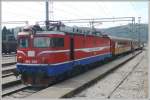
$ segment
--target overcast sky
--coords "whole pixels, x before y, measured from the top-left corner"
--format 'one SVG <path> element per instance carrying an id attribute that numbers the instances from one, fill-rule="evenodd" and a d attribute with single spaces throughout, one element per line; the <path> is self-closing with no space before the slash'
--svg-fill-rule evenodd
<path id="1" fill-rule="evenodd" d="M 87 2 L 60 2 L 56 1 L 58 2 L 53 2 L 53 16 L 50 15 L 50 18 L 55 20 L 68 19 L 77 19 L 94 18 L 98 18 L 121 17 L 136 17 L 136 23 L 139 16 L 142 17 L 141 20 L 142 23 L 148 23 L 148 1 L 139 2 L 135 1 L 130 1 L 125 2 L 121 1 L 112 1 L 102 2 L 95 1 L 91 2 L 85 1 Z M 45 19 L 45 4 L 44 0 L 43 2 L 19 2 L 15 1 L 17 2 L 2 2 L 2 22 L 9 21 L 29 21 L 29 24 L 32 24 L 36 22 L 34 21 L 44 21 Z M 103 23 L 98 27 L 111 27 L 117 25 L 121 25 L 129 23 L 130 22 L 120 22 L 116 23 Z M 7 26 L 11 26 L 13 27 L 17 25 L 12 24 L 7 24 Z M 19 24 L 18 26 L 21 25 L 25 25 L 23 24 Z M 48 7 L 51 8 L 51 7 L 52 6 Z"/>

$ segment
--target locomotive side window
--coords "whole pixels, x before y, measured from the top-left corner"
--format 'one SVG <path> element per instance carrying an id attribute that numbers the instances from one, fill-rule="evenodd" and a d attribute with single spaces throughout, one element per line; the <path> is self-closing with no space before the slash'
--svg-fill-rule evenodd
<path id="1" fill-rule="evenodd" d="M 34 38 L 34 43 L 33 41 L 34 47 L 43 48 L 49 47 L 49 43 L 50 45 L 49 41 L 50 42 L 48 37 L 38 37 Z"/>
<path id="2" fill-rule="evenodd" d="M 64 47 L 64 38 L 56 38 L 42 37 L 38 37 L 34 38 L 34 42 L 33 40 L 34 44 L 33 42 L 34 46 L 34 47 L 41 48 L 55 47 Z"/>
<path id="3" fill-rule="evenodd" d="M 50 38 L 50 47 L 64 47 L 64 38 Z"/>
<path id="4" fill-rule="evenodd" d="M 22 38 L 20 39 L 19 40 L 19 47 L 22 48 L 27 48 L 29 44 L 28 41 L 28 39 L 26 38 Z"/>

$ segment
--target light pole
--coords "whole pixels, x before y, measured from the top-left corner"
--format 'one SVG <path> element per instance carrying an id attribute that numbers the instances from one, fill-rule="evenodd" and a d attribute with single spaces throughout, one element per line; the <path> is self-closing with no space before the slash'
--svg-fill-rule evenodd
<path id="1" fill-rule="evenodd" d="M 46 25 L 46 29 L 50 28 L 49 27 L 49 0 L 45 0 L 45 2 L 46 10 L 45 8 L 46 14 L 45 18 L 46 17 L 45 23 Z"/>
<path id="2" fill-rule="evenodd" d="M 138 17 L 138 25 L 139 23 L 138 32 L 138 38 L 139 44 L 141 41 L 141 37 L 140 39 L 141 36 L 140 31 L 140 27 L 141 17 Z"/>

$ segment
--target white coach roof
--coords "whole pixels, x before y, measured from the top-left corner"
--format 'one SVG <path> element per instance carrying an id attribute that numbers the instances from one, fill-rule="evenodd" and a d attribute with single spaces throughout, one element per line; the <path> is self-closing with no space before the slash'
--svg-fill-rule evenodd
<path id="1" fill-rule="evenodd" d="M 121 37 L 112 36 L 108 36 L 110 39 L 115 40 L 123 40 L 134 41 L 134 39 Z"/>

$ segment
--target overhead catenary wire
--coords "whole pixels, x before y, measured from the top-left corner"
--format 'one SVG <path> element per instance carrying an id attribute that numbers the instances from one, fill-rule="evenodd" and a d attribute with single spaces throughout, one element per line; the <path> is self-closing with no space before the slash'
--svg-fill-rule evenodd
<path id="1" fill-rule="evenodd" d="M 65 11 L 65 10 L 63 10 L 64 13 L 69 13 L 69 14 L 73 14 L 76 15 L 78 17 L 84 16 L 84 14 L 86 15 L 86 14 L 89 14 L 87 12 L 85 12 L 81 14 L 78 16 L 78 15 L 71 12 Z M 76 7 L 74 8 L 74 7 L 72 7 L 73 6 L 67 5 L 65 4 L 65 6 L 72 9 L 74 9 L 75 12 L 77 12 L 78 11 L 78 13 L 80 13 L 80 10 L 78 10 L 78 8 L 77 8 Z M 109 14 L 109 11 L 107 11 L 108 9 L 105 10 L 105 7 L 104 6 L 102 7 L 104 9 L 104 13 L 108 15 L 111 15 Z M 53 9 L 52 9 L 52 12 L 54 14 L 54 7 L 52 7 Z M 82 19 L 77 19 L 77 20 L 82 20 Z M 103 22 L 108 22 L 108 21 L 103 21 Z M 114 21 L 114 22 L 119 22 L 119 21 Z M 42 3 L 39 3 L 43 5 Z M 66 17 L 68 19 L 69 17 L 68 18 Z M 52 6 L 54 6 L 52 5 Z M 49 0 L 48 0 L 49 1 Z M 104 8 L 103 7 L 104 7 Z M 62 10 L 61 10 L 62 11 Z M 51 11 L 50 12 L 51 12 Z M 50 14 L 51 15 L 51 14 Z M 92 19 L 92 18 L 91 18 Z M 115 18 L 114 18 L 115 19 Z M 85 20 L 86 20 L 86 19 Z M 80 22 L 79 23 L 80 23 Z"/>
<path id="2" fill-rule="evenodd" d="M 78 17 L 82 17 L 77 14 L 70 12 L 67 10 L 62 9 L 55 7 L 54 8 L 55 2 L 51 0 L 48 0 L 50 5 L 49 6 L 49 10 L 50 20 L 55 20 L 57 16 L 54 14 L 58 14 L 56 13 L 60 11 L 62 13 L 66 13 L 69 17 L 69 15 L 73 15 Z M 69 19 L 67 17 L 64 18 Z M 42 4 L 42 6 L 43 6 L 43 5 Z"/>
<path id="3" fill-rule="evenodd" d="M 7 25 L 16 25 L 19 27 L 23 27 L 29 25 L 29 22 L 27 21 L 3 21 L 5 22 L 1 22 L 2 26 L 6 26 L 11 27 L 9 26 Z M 19 25 L 20 26 L 18 26 L 18 25 Z"/>

